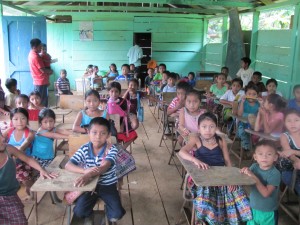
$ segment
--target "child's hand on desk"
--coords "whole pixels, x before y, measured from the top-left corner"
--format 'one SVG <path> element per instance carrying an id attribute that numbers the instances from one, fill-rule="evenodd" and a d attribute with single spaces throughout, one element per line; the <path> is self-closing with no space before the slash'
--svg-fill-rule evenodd
<path id="1" fill-rule="evenodd" d="M 46 170 L 42 170 L 41 172 L 40 170 L 40 177 L 42 177 L 42 179 L 51 179 L 56 178 L 60 175 L 58 173 L 52 172 L 48 173 Z"/>
<path id="2" fill-rule="evenodd" d="M 241 169 L 240 172 L 244 174 L 249 176 L 250 177 L 254 177 L 255 176 L 251 170 L 247 167 L 245 167 Z"/>
<path id="3" fill-rule="evenodd" d="M 76 187 L 80 187 L 84 186 L 89 183 L 90 179 L 90 176 L 87 174 L 84 175 L 80 177 L 75 180 L 74 185 Z"/>
<path id="4" fill-rule="evenodd" d="M 98 172 L 99 170 L 99 168 L 97 167 L 91 167 L 93 168 L 88 168 L 84 170 L 84 174 L 87 174 L 91 172 Z"/>
<path id="5" fill-rule="evenodd" d="M 208 169 L 209 167 L 210 166 L 205 163 L 195 158 L 193 161 L 194 164 L 200 169 Z"/>

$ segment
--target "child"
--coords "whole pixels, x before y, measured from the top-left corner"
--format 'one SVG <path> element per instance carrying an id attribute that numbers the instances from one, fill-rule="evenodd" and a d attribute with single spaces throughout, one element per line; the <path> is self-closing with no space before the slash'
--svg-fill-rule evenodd
<path id="1" fill-rule="evenodd" d="M 175 87 L 176 79 L 176 74 L 174 73 L 170 73 L 168 77 L 167 85 L 164 87 L 162 92 L 176 92 L 176 85 Z"/>
<path id="2" fill-rule="evenodd" d="M 45 108 L 40 111 L 38 120 L 40 127 L 37 131 L 33 144 L 31 156 L 38 161 L 39 164 L 44 168 L 48 166 L 52 161 L 54 158 L 54 154 L 53 143 L 54 139 L 67 139 L 70 133 L 70 132 L 65 130 L 57 129 L 54 127 L 56 118 L 55 114 L 52 109 Z"/>
<path id="3" fill-rule="evenodd" d="M 16 108 L 11 111 L 10 117 L 12 122 L 13 127 L 8 129 L 3 133 L 3 137 L 7 140 L 7 143 L 15 147 L 20 151 L 24 152 L 27 156 L 31 156 L 31 144 L 34 138 L 34 132 L 29 130 L 27 126 L 29 117 L 27 110 L 23 108 Z M 28 165 L 21 162 L 18 159 L 16 162 L 16 174 L 17 180 L 25 185 L 27 195 L 26 200 L 30 195 L 30 188 L 33 184 L 32 177 L 32 169 Z"/>
<path id="4" fill-rule="evenodd" d="M 19 107 L 21 108 L 28 109 L 29 105 L 29 101 L 30 101 L 28 96 L 24 94 L 20 94 L 20 96 L 19 94 L 15 100 L 16 108 L 20 108 Z M 30 118 L 30 115 L 29 116 Z"/>
<path id="5" fill-rule="evenodd" d="M 268 95 L 269 95 L 273 93 L 278 95 L 282 97 L 282 93 L 278 91 L 277 90 L 278 83 L 277 82 L 275 79 L 271 78 L 272 79 L 268 79 L 266 83 L 266 87 L 267 91 L 263 92 L 262 93 L 261 95 L 264 100 Z"/>
<path id="6" fill-rule="evenodd" d="M 77 115 L 73 125 L 73 131 L 76 132 L 83 133 L 87 133 L 87 128 L 90 122 L 93 118 L 98 117 L 108 118 L 108 115 L 106 110 L 100 110 L 99 108 L 100 100 L 100 96 L 97 90 L 88 90 L 85 94 L 85 104 L 86 108 L 85 110 L 81 110 Z"/>
<path id="7" fill-rule="evenodd" d="M 250 168 L 244 167 L 246 168 L 241 169 L 241 173 L 243 173 L 254 179 L 256 183 L 252 186 L 250 196 L 250 207 L 251 205 L 253 219 L 246 224 L 249 225 L 274 225 L 278 223 L 278 199 L 280 180 L 280 173 L 273 164 L 277 160 L 278 156 L 276 148 L 273 141 L 266 140 L 262 140 L 256 144 L 254 155 L 254 159 L 256 160 L 256 163 L 252 164 Z"/>
<path id="8" fill-rule="evenodd" d="M 251 63 L 251 59 L 247 57 L 243 57 L 242 59 L 241 57 L 241 67 L 239 71 L 237 72 L 236 76 L 241 78 L 243 81 L 243 87 L 247 86 L 248 84 L 251 80 L 252 75 L 254 71 L 249 67 Z"/>
<path id="9" fill-rule="evenodd" d="M 8 78 L 6 81 L 5 85 L 9 92 L 5 97 L 5 105 L 9 108 L 7 109 L 11 110 L 16 107 L 15 104 L 15 98 L 20 94 L 20 90 L 17 89 L 17 80 L 13 78 Z"/>
<path id="10" fill-rule="evenodd" d="M 267 97 L 263 104 L 263 105 L 260 106 L 256 120 L 254 130 L 257 131 L 262 131 L 267 134 L 270 134 L 276 137 L 279 137 L 283 130 L 284 124 L 284 116 L 282 112 L 281 111 L 285 108 L 286 104 L 282 97 L 276 94 L 271 94 L 267 96 Z"/>
<path id="11" fill-rule="evenodd" d="M 261 93 L 266 91 L 266 88 L 263 82 L 261 82 L 262 78 L 262 73 L 258 71 L 255 71 L 252 76 L 251 81 L 247 84 L 250 85 L 255 85 L 259 88 L 258 89 L 260 95 Z"/>
<path id="12" fill-rule="evenodd" d="M 128 73 L 129 73 L 129 69 L 130 69 L 128 64 L 123 64 L 121 68 L 122 72 L 122 74 L 116 77 L 115 80 L 115 81 L 124 80 L 129 80 Z"/>
<path id="13" fill-rule="evenodd" d="M 162 79 L 162 75 L 165 70 L 166 72 L 166 65 L 161 63 L 159 66 L 158 71 L 158 73 L 157 71 L 153 79 L 155 81 L 161 81 Z"/>
<path id="14" fill-rule="evenodd" d="M 0 224 L 10 224 L 27 225 L 28 222 L 24 213 L 24 207 L 22 203 L 17 194 L 19 187 L 19 183 L 16 178 L 16 168 L 15 163 L 13 157 L 15 157 L 22 161 L 26 164 L 34 168 L 39 171 L 42 178 L 46 178 L 51 179 L 57 177 L 57 175 L 52 173 L 48 173 L 33 159 L 27 156 L 23 153 L 14 147 L 5 143 L 4 138 L 0 131 L 0 181 L 1 185 L 0 192 Z"/>
<path id="15" fill-rule="evenodd" d="M 83 78 L 86 78 L 90 80 L 92 76 L 93 72 L 93 64 L 92 66 L 91 64 L 87 66 L 86 70 L 83 75 Z"/>
<path id="16" fill-rule="evenodd" d="M 110 69 L 104 77 L 107 77 L 107 80 L 113 80 L 119 75 L 116 64 L 112 63 L 109 68 Z"/>
<path id="17" fill-rule="evenodd" d="M 116 156 L 118 151 L 116 147 L 107 143 L 107 141 L 110 136 L 110 125 L 109 121 L 103 118 L 97 117 L 91 120 L 88 129 L 88 133 L 90 140 L 90 142 L 83 145 L 70 159 L 64 168 L 70 171 L 83 174 L 75 181 L 74 186 L 79 187 L 86 185 L 92 177 L 99 176 L 98 182 L 94 193 L 88 192 L 83 193 L 77 200 L 74 209 L 74 213 L 77 217 L 91 219 L 93 208 L 98 198 L 100 198 L 106 203 L 106 214 L 110 222 L 115 222 L 121 219 L 125 213 L 125 211 L 122 206 L 117 188 L 116 165 Z"/>
<path id="18" fill-rule="evenodd" d="M 1 113 L 7 116 L 8 114 L 9 116 L 9 111 L 6 110 L 5 103 L 5 93 L 3 89 L 2 90 L 1 82 L 1 78 L 0 80 L 0 113 Z"/>
<path id="19" fill-rule="evenodd" d="M 44 108 L 45 108 L 45 107 L 41 105 L 41 96 L 39 92 L 38 91 L 34 91 L 30 93 L 29 97 L 30 103 L 28 109 L 31 110 L 40 110 Z"/>
<path id="20" fill-rule="evenodd" d="M 179 110 L 184 107 L 186 95 L 186 93 L 190 91 L 191 88 L 189 84 L 186 82 L 180 81 L 176 86 L 176 96 L 169 105 L 167 111 L 167 115 L 169 116 L 178 117 L 179 115 Z"/>
<path id="21" fill-rule="evenodd" d="M 66 78 L 67 76 L 67 71 L 65 69 L 61 69 L 60 74 L 60 76 L 57 81 L 57 88 L 58 94 L 72 95 L 73 94 L 70 90 L 70 83 L 68 79 Z"/>
<path id="22" fill-rule="evenodd" d="M 162 79 L 159 84 L 159 90 L 158 87 L 156 91 L 158 92 L 162 92 L 164 88 L 168 83 L 168 79 L 171 73 L 168 71 L 163 71 L 162 74 Z"/>
<path id="23" fill-rule="evenodd" d="M 183 110 L 180 110 L 179 115 L 179 124 L 178 129 L 181 135 L 178 137 L 178 141 L 181 146 L 183 142 L 183 138 L 181 136 L 186 137 L 188 137 L 190 133 L 198 133 L 198 120 L 201 115 L 207 111 L 200 108 L 201 101 L 201 97 L 199 92 L 195 90 L 191 89 L 186 95 L 185 103 L 185 107 L 183 107 Z"/>
<path id="24" fill-rule="evenodd" d="M 196 212 L 196 220 L 200 220 L 208 222 L 210 224 L 237 224 L 242 221 L 246 221 L 251 219 L 251 212 L 248 200 L 246 195 L 242 188 L 238 186 L 218 186 L 206 187 L 200 186 L 198 187 L 194 185 L 192 189 L 194 196 L 194 204 Z M 209 166 L 225 166 L 232 167 L 227 147 L 227 142 L 216 134 L 217 128 L 217 119 L 215 115 L 210 112 L 200 115 L 198 122 L 198 128 L 199 136 L 190 136 L 187 144 L 181 148 L 179 155 L 184 159 L 192 162 L 200 169 L 209 169 Z M 189 153 L 192 148 L 193 150 L 193 156 Z"/>
<path id="25" fill-rule="evenodd" d="M 232 80 L 231 76 L 229 74 L 229 68 L 225 66 L 221 68 L 221 72 L 223 75 L 224 73 L 226 77 L 226 81 L 231 82 Z"/>
<path id="26" fill-rule="evenodd" d="M 130 64 L 130 70 L 128 74 L 130 78 L 130 79 L 135 78 L 137 78 L 137 73 L 135 72 L 136 68 L 135 70 L 135 65 L 134 64 Z"/>
<path id="27" fill-rule="evenodd" d="M 91 87 L 92 89 L 101 90 L 103 86 L 103 82 L 102 78 L 103 80 L 102 76 L 99 76 L 98 74 L 99 70 L 98 66 L 94 66 L 93 68 L 93 72 L 91 78 Z"/>
<path id="28" fill-rule="evenodd" d="M 146 91 L 148 95 L 153 94 L 151 93 L 150 92 L 150 87 L 151 83 L 153 80 L 154 69 L 150 68 L 149 68 L 147 72 L 148 74 L 148 75 L 145 79 L 145 85 Z"/>
<path id="29" fill-rule="evenodd" d="M 288 108 L 292 108 L 295 109 L 300 112 L 300 84 L 296 84 L 298 85 L 295 85 L 293 89 L 293 93 L 295 97 L 294 99 L 290 99 L 288 102 Z"/>
<path id="30" fill-rule="evenodd" d="M 299 161 L 300 153 L 300 139 L 300 112 L 294 109 L 290 109 L 285 112 L 285 127 L 287 131 L 281 134 L 280 141 L 283 151 L 278 153 L 285 159 L 278 162 L 282 168 L 282 180 L 286 185 L 290 185 L 292 181 L 293 170 L 295 162 Z M 295 185 L 295 191 L 300 195 L 300 173 L 297 171 L 297 177 Z M 299 169 L 298 167 L 294 169 Z"/>
<path id="31" fill-rule="evenodd" d="M 258 87 L 254 85 L 247 85 L 245 89 L 245 93 L 246 92 L 244 96 L 242 96 L 240 103 L 238 107 L 238 116 L 248 118 L 248 115 L 251 114 L 257 115 L 259 107 L 260 106 L 258 100 L 257 100 L 259 92 L 258 91 Z M 246 152 L 246 157 L 250 158 L 251 157 L 250 152 L 250 135 L 244 130 L 247 128 L 248 124 L 241 121 L 239 121 L 238 125 L 238 129 L 237 131 L 239 136 L 241 140 L 241 146 Z"/>
<path id="32" fill-rule="evenodd" d="M 194 88 L 196 84 L 195 77 L 195 73 L 193 72 L 189 72 L 188 77 L 188 82 L 191 87 Z"/>
<path id="33" fill-rule="evenodd" d="M 124 93 L 123 98 L 123 99 L 127 99 L 130 103 L 129 110 L 129 119 L 131 124 L 131 128 L 134 130 L 136 130 L 139 126 L 139 122 L 137 117 L 138 105 L 138 100 L 137 95 L 139 94 L 140 96 L 140 93 L 137 93 L 138 85 L 138 80 L 134 78 L 129 81 L 128 90 Z"/>
<path id="34" fill-rule="evenodd" d="M 43 61 L 45 68 L 50 69 L 51 69 L 50 64 L 53 63 L 57 62 L 57 59 L 52 59 L 51 55 L 47 53 L 47 46 L 46 44 L 42 44 L 41 53 L 40 55 Z"/>

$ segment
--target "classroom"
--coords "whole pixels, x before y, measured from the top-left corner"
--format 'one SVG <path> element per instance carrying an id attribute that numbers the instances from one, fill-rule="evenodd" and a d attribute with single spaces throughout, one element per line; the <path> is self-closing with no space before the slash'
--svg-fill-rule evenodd
<path id="1" fill-rule="evenodd" d="M 300 225 L 300 105 L 300 37 L 300 0 L 177 0 L 91 1 L 83 2 L 76 0 L 24 1 L 2 0 L 0 4 L 2 34 L 0 38 L 0 111 L 0 184 L 0 206 L 0 224 L 52 224 L 139 225 L 259 224 Z"/>

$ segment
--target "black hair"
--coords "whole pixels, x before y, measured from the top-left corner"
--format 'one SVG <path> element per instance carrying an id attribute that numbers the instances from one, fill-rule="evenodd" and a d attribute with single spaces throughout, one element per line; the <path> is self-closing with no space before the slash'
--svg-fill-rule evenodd
<path id="1" fill-rule="evenodd" d="M 99 125 L 104 126 L 106 127 L 108 132 L 110 133 L 110 124 L 108 120 L 102 117 L 96 117 L 92 119 L 89 124 L 88 129 L 89 130 L 91 130 L 92 126 L 95 125 Z"/>
<path id="2" fill-rule="evenodd" d="M 186 95 L 186 96 L 193 95 L 197 97 L 200 101 L 201 103 L 201 93 L 198 91 L 194 89 L 192 89 L 188 91 Z"/>
<path id="3" fill-rule="evenodd" d="M 110 89 L 115 88 L 119 91 L 120 94 L 121 92 L 121 84 L 118 82 L 114 81 L 110 83 L 109 86 L 108 90 L 112 90 Z"/>
<path id="4" fill-rule="evenodd" d="M 295 93 L 296 89 L 300 89 L 300 84 L 296 84 L 293 88 L 293 93 Z"/>
<path id="5" fill-rule="evenodd" d="M 13 116 L 17 113 L 22 113 L 27 119 L 27 123 L 29 119 L 29 114 L 27 110 L 23 108 L 19 107 L 20 108 L 14 108 L 10 113 L 10 120 L 12 120 Z"/>
<path id="6" fill-rule="evenodd" d="M 192 75 L 194 80 L 195 77 L 195 73 L 193 72 L 189 72 L 188 75 Z"/>
<path id="7" fill-rule="evenodd" d="M 256 151 L 258 147 L 263 146 L 267 146 L 272 148 L 277 154 L 277 149 L 276 142 L 275 142 L 271 140 L 268 140 L 264 139 L 260 141 L 256 144 L 255 148 L 255 152 Z"/>
<path id="8" fill-rule="evenodd" d="M 43 108 L 39 113 L 38 120 L 39 124 L 41 124 L 43 119 L 46 118 L 50 118 L 54 119 L 54 121 L 56 120 L 56 116 L 53 110 L 48 108 Z"/>
<path id="9" fill-rule="evenodd" d="M 134 78 L 130 80 L 129 83 L 133 82 L 134 83 L 138 86 L 139 86 L 139 83 L 137 79 L 135 78 Z"/>
<path id="10" fill-rule="evenodd" d="M 162 74 L 166 74 L 168 78 L 170 74 L 170 72 L 166 70 L 165 71 L 164 70 Z"/>
<path id="11" fill-rule="evenodd" d="M 43 48 L 47 48 L 47 45 L 43 43 L 42 46 Z"/>
<path id="12" fill-rule="evenodd" d="M 29 95 L 28 97 L 30 98 L 30 97 L 35 95 L 36 96 L 40 97 L 41 99 L 41 94 L 37 91 L 32 91 Z"/>
<path id="13" fill-rule="evenodd" d="M 222 76 L 224 76 L 226 79 L 226 74 L 222 73 L 217 74 L 217 77 Z"/>
<path id="14" fill-rule="evenodd" d="M 121 68 L 125 67 L 129 68 L 127 69 L 130 70 L 130 66 L 127 64 L 123 64 Z"/>
<path id="15" fill-rule="evenodd" d="M 18 99 L 18 98 L 26 100 L 28 103 L 30 101 L 28 96 L 24 94 L 21 94 L 17 96 L 16 99 Z"/>
<path id="16" fill-rule="evenodd" d="M 167 69 L 166 64 L 162 63 L 158 65 L 160 66 L 158 67 L 163 66 L 166 70 L 166 67 Z"/>
<path id="17" fill-rule="evenodd" d="M 181 89 L 186 91 L 186 93 L 190 91 L 192 89 L 190 85 L 190 84 L 185 81 L 181 81 L 177 83 L 176 88 L 177 90 Z"/>
<path id="18" fill-rule="evenodd" d="M 221 68 L 221 72 L 223 69 L 227 69 L 225 70 L 229 71 L 229 68 L 225 66 Z"/>
<path id="19" fill-rule="evenodd" d="M 262 77 L 262 73 L 258 71 L 255 71 L 252 76 L 256 75 L 257 76 L 258 76 L 261 81 Z"/>
<path id="20" fill-rule="evenodd" d="M 13 78 L 10 78 L 6 79 L 5 85 L 8 90 L 9 90 L 13 87 L 16 87 L 17 85 L 17 80 Z"/>
<path id="21" fill-rule="evenodd" d="M 86 69 L 86 71 L 93 68 L 93 65 L 91 64 L 89 64 Z"/>
<path id="22" fill-rule="evenodd" d="M 99 69 L 97 65 L 94 65 L 93 68 L 95 68 Z"/>
<path id="23" fill-rule="evenodd" d="M 93 95 L 98 99 L 100 100 L 100 95 L 98 91 L 91 89 L 89 90 L 85 93 L 85 100 L 86 100 L 88 96 L 92 96 Z"/>
<path id="24" fill-rule="evenodd" d="M 278 83 L 276 79 L 272 78 L 270 80 L 269 78 L 266 82 L 266 86 L 270 84 L 270 83 L 274 83 L 277 88 L 278 84 Z"/>
<path id="25" fill-rule="evenodd" d="M 135 66 L 132 62 L 129 66 L 133 65 L 135 68 Z"/>
<path id="26" fill-rule="evenodd" d="M 287 104 L 285 100 L 279 95 L 274 93 L 273 93 L 267 96 L 267 98 L 268 103 L 275 105 L 274 106 L 276 111 L 281 111 L 285 108 Z"/>
<path id="27" fill-rule="evenodd" d="M 241 87 L 243 87 L 243 83 L 242 79 L 238 78 L 234 78 L 231 83 L 232 83 L 232 84 L 236 82 L 240 84 Z"/>
<path id="28" fill-rule="evenodd" d="M 177 78 L 177 74 L 172 72 L 168 75 L 168 80 L 170 78 L 176 80 Z"/>
<path id="29" fill-rule="evenodd" d="M 245 88 L 245 93 L 249 90 L 253 90 L 258 94 L 259 94 L 259 90 L 257 86 L 253 84 L 248 84 Z"/>
<path id="30" fill-rule="evenodd" d="M 248 57 L 244 57 L 240 59 L 242 60 L 240 61 L 242 61 L 247 64 L 248 64 L 249 67 L 251 63 L 251 59 Z"/>
<path id="31" fill-rule="evenodd" d="M 36 38 L 32 39 L 31 38 L 30 44 L 31 48 L 34 48 L 35 46 L 35 48 L 39 46 L 40 44 L 41 46 L 41 42 L 42 43 L 40 39 Z"/>
<path id="32" fill-rule="evenodd" d="M 67 71 L 65 69 L 61 69 L 60 72 L 61 73 L 67 74 Z"/>
<path id="33" fill-rule="evenodd" d="M 285 120 L 287 116 L 291 114 L 296 114 L 299 118 L 300 116 L 300 112 L 297 110 L 293 108 L 289 108 L 287 109 L 286 109 L 284 113 L 285 118 Z"/>
<path id="34" fill-rule="evenodd" d="M 201 122 L 207 119 L 212 121 L 216 124 L 214 125 L 217 125 L 217 117 L 211 112 L 205 112 L 207 113 L 203 113 L 199 118 L 198 120 L 198 124 L 199 126 Z"/>

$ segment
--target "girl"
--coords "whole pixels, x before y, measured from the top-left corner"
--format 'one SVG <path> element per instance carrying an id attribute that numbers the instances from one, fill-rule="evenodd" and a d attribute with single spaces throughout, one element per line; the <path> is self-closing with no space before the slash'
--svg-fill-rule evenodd
<path id="1" fill-rule="evenodd" d="M 244 96 L 242 96 L 240 103 L 238 107 L 238 116 L 248 118 L 248 115 L 251 114 L 257 115 L 259 107 L 259 103 L 257 99 L 259 92 L 257 86 L 253 85 L 247 85 L 245 88 L 245 92 L 246 92 Z M 238 136 L 239 136 L 241 140 L 241 144 L 242 148 L 246 151 L 246 155 L 249 155 L 250 151 L 250 137 L 249 133 L 245 132 L 245 127 L 246 129 L 249 123 L 245 123 L 241 121 L 239 121 L 238 126 Z"/>
<path id="2" fill-rule="evenodd" d="M 34 132 L 29 130 L 27 126 L 28 124 L 29 115 L 26 109 L 22 108 L 16 108 L 11 111 L 10 117 L 13 127 L 8 129 L 3 133 L 3 137 L 7 140 L 8 144 L 9 144 L 15 147 L 20 151 L 24 152 L 26 155 L 30 156 L 31 152 L 30 151 L 31 144 L 34 138 Z M 16 177 L 19 182 L 24 184 L 26 188 L 26 192 L 28 196 L 27 196 L 25 200 L 29 198 L 30 194 L 30 188 L 33 184 L 32 179 L 32 171 L 31 167 L 23 163 L 18 159 L 16 162 Z"/>
<path id="3" fill-rule="evenodd" d="M 280 156 L 284 158 L 283 160 L 279 160 L 279 163 L 282 168 L 282 180 L 286 185 L 290 185 L 292 181 L 293 169 L 294 169 L 293 164 L 298 161 L 299 161 L 300 153 L 300 114 L 297 110 L 293 109 L 289 109 L 285 114 L 285 127 L 287 131 L 280 135 L 280 141 L 283 151 L 279 152 Z M 295 189 L 298 194 L 300 194 L 300 172 L 298 172 L 296 182 Z"/>
<path id="4" fill-rule="evenodd" d="M 87 133 L 87 128 L 91 120 L 95 117 L 99 117 L 108 118 L 109 117 L 106 111 L 107 110 L 101 110 L 98 108 L 100 104 L 100 97 L 99 93 L 95 90 L 90 90 L 86 92 L 85 97 L 85 103 L 86 109 L 82 110 L 78 113 L 73 125 L 73 131 L 76 132 L 83 133 Z"/>
<path id="5" fill-rule="evenodd" d="M 70 132 L 65 130 L 57 129 L 54 127 L 56 118 L 55 114 L 52 109 L 45 108 L 40 111 L 38 120 L 40 127 L 37 131 L 33 145 L 32 150 L 31 156 L 38 161 L 38 162 L 43 168 L 48 166 L 52 161 L 54 157 L 54 153 L 53 144 L 54 139 L 68 139 Z"/>
<path id="6" fill-rule="evenodd" d="M 192 190 L 195 197 L 194 202 L 197 220 L 208 222 L 210 224 L 239 224 L 240 221 L 246 221 L 252 218 L 250 206 L 245 193 L 241 187 L 235 186 L 197 187 L 194 184 Z M 210 112 L 200 115 L 198 122 L 199 136 L 190 136 L 188 144 L 181 148 L 179 154 L 183 159 L 191 161 L 200 169 L 207 169 L 211 166 L 231 166 L 226 140 L 216 135 L 217 127 L 217 119 L 215 115 Z M 194 157 L 188 152 L 194 148 Z"/>
<path id="7" fill-rule="evenodd" d="M 109 69 L 110 69 L 104 77 L 107 77 L 107 81 L 109 80 L 113 80 L 119 75 L 116 64 L 112 63 L 109 67 Z"/>
<path id="8" fill-rule="evenodd" d="M 264 100 L 268 95 L 269 95 L 273 93 L 276 94 L 277 94 L 282 97 L 282 93 L 278 91 L 277 90 L 278 83 L 277 82 L 275 79 L 271 78 L 272 79 L 268 79 L 266 83 L 266 87 L 267 91 L 261 93 L 261 94 Z"/>
<path id="9" fill-rule="evenodd" d="M 102 76 L 99 76 L 98 73 L 99 71 L 98 66 L 94 66 L 93 68 L 93 72 L 91 78 L 91 88 L 98 90 L 101 90 L 102 86 L 103 88 L 103 83 Z"/>
<path id="10" fill-rule="evenodd" d="M 41 96 L 39 92 L 38 91 L 34 91 L 30 93 L 29 98 L 30 103 L 28 107 L 29 110 L 40 110 L 44 108 L 45 108 L 45 107 L 41 105 Z"/>
<path id="11" fill-rule="evenodd" d="M 87 66 L 86 70 L 83 75 L 83 78 L 88 78 L 90 80 L 93 74 L 93 64 L 92 66 L 91 64 Z"/>
<path id="12" fill-rule="evenodd" d="M 183 137 L 188 137 L 190 133 L 198 133 L 198 121 L 199 117 L 207 110 L 200 109 L 201 99 L 199 92 L 195 90 L 192 90 L 187 93 L 185 101 L 185 108 L 184 106 L 182 110 L 180 110 L 179 117 L 179 124 L 178 128 L 181 135 L 181 136 L 178 137 L 178 141 L 181 146 L 183 142 Z"/>
<path id="13" fill-rule="evenodd" d="M 1 182 L 0 191 L 0 224 L 10 224 L 27 225 L 28 223 L 26 218 L 24 214 L 24 207 L 17 194 L 17 192 L 19 189 L 19 184 L 16 178 L 16 169 L 14 159 L 12 158 L 13 156 L 19 159 L 30 166 L 34 168 L 40 172 L 40 176 L 44 178 L 49 178 L 49 179 L 57 177 L 57 175 L 52 173 L 48 173 L 33 159 L 27 156 L 23 153 L 14 147 L 5 143 L 4 138 L 0 131 L 0 184 Z"/>
<path id="14" fill-rule="evenodd" d="M 271 94 L 267 96 L 267 97 L 263 104 L 263 105 L 260 106 L 257 117 L 255 123 L 254 130 L 257 131 L 262 131 L 267 134 L 270 134 L 276 137 L 279 137 L 283 130 L 284 119 L 284 115 L 281 111 L 285 108 L 286 104 L 282 97 L 276 94 Z"/>

